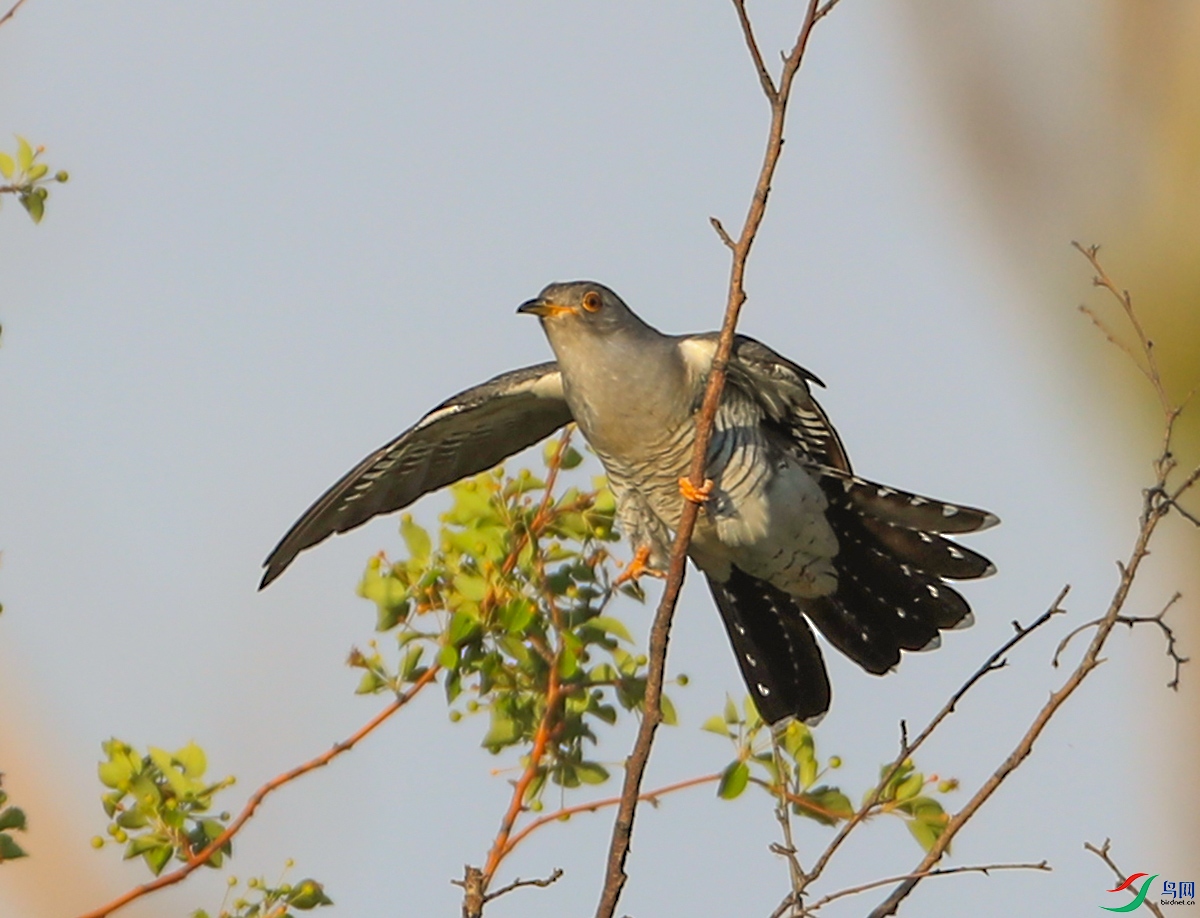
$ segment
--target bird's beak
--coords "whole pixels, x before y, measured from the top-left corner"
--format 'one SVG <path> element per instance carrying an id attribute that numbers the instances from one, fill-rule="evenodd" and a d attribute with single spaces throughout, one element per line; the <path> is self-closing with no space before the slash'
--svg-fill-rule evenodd
<path id="1" fill-rule="evenodd" d="M 535 298 L 522 303 L 517 310 L 517 314 L 531 314 L 544 318 L 567 314 L 578 314 L 575 308 L 558 305 L 547 301 L 541 298 Z"/>

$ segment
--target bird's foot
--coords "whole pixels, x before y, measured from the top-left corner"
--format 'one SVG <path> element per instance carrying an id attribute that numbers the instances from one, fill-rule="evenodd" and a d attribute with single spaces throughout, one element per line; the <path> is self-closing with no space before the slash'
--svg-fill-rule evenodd
<path id="1" fill-rule="evenodd" d="M 682 477 L 677 480 L 680 491 L 685 500 L 698 504 L 704 504 L 710 497 L 715 483 L 707 478 L 702 485 L 698 487 L 694 486 L 688 477 Z"/>
<path id="2" fill-rule="evenodd" d="M 651 550 L 647 545 L 637 549 L 634 557 L 618 577 L 613 581 L 612 586 L 615 588 L 629 582 L 638 580 L 642 576 L 649 576 L 662 578 L 666 576 L 665 572 L 652 568 L 648 566 Z"/>

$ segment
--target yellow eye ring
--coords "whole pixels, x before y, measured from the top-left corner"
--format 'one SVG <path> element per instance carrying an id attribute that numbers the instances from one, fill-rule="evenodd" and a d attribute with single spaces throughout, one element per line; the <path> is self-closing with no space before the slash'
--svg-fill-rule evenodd
<path id="1" fill-rule="evenodd" d="M 602 300 L 600 294 L 595 291 L 589 291 L 583 296 L 582 305 L 584 309 L 590 312 L 595 312 L 599 311 L 602 305 Z"/>

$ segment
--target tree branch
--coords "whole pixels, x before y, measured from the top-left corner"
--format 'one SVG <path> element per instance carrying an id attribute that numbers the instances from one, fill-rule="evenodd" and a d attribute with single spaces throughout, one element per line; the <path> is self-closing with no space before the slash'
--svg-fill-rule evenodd
<path id="1" fill-rule="evenodd" d="M 1096 632 L 1078 665 L 1057 691 L 1052 693 L 1012 752 L 984 783 L 964 807 L 950 818 L 943 832 L 913 872 L 913 876 L 903 882 L 870 914 L 869 918 L 884 918 L 895 914 L 900 904 L 918 884 L 921 878 L 942 856 L 955 836 L 1030 753 L 1034 744 L 1058 710 L 1102 661 L 1100 654 L 1112 630 L 1123 618 L 1122 611 L 1158 524 L 1172 510 L 1172 502 L 1195 483 L 1196 477 L 1190 476 L 1174 491 L 1168 491 L 1168 481 L 1176 465 L 1172 452 L 1173 427 L 1183 408 L 1172 404 L 1166 394 L 1153 347 L 1134 311 L 1130 295 L 1120 290 L 1104 271 L 1097 259 L 1098 246 L 1085 247 L 1072 243 L 1088 260 L 1096 272 L 1094 283 L 1108 290 L 1118 299 L 1137 336 L 1145 363 L 1136 362 L 1158 396 L 1163 413 L 1164 427 L 1160 452 L 1154 463 L 1155 483 L 1143 491 L 1143 503 L 1138 534 L 1127 561 L 1118 564 L 1120 577 L 1105 614 L 1093 624 Z"/>
<path id="2" fill-rule="evenodd" d="M 1123 882 L 1128 875 L 1120 870 L 1110 857 L 1108 853 L 1111 845 L 1111 840 L 1107 837 L 1100 849 L 1087 842 L 1084 843 L 1084 848 L 1098 856 L 1115 874 L 1119 881 Z M 1159 906 L 1148 897 L 1142 903 L 1158 918 L 1165 918 Z M 1131 888 L 1130 893 L 1137 895 Z"/>
<path id="3" fill-rule="evenodd" d="M 2 26 L 11 19 L 13 18 L 15 14 L 26 1 L 27 0 L 19 0 L 2 16 L 0 16 L 0 26 Z"/>
<path id="4" fill-rule="evenodd" d="M 1006 655 L 1019 643 L 1044 625 L 1054 616 L 1066 612 L 1060 606 L 1071 588 L 1068 584 L 1062 588 L 1048 609 L 1026 628 L 1014 620 L 1015 635 L 989 656 L 981 666 L 970 676 L 912 742 L 908 741 L 906 725 L 901 724 L 902 737 L 900 751 L 871 793 L 849 821 L 845 824 L 820 856 L 806 877 L 800 894 L 819 877 L 835 853 L 851 832 L 871 813 L 887 785 L 906 760 L 919 749 L 949 715 L 955 711 L 957 705 L 972 687 L 988 674 L 1003 668 L 1007 665 Z"/>
<path id="5" fill-rule="evenodd" d="M 607 859 L 604 883 L 595 918 L 612 918 L 627 877 L 625 870 L 640 787 L 661 716 L 661 698 L 671 621 L 684 578 L 688 547 L 700 507 L 695 501 L 685 500 L 670 558 L 669 575 L 650 630 L 649 661 L 643 717 L 634 746 L 626 762 L 626 772 Z M 732 250 L 732 261 L 725 317 L 696 426 L 696 435 L 689 480 L 694 489 L 703 488 L 708 445 L 723 386 L 740 310 L 747 297 L 743 287 L 746 261 L 765 213 L 771 182 L 781 153 L 788 100 L 810 36 L 817 19 L 818 1 L 810 0 L 795 46 L 785 61 L 779 84 L 771 101 L 771 119 L 766 151 L 742 231 Z M 740 10 L 739 0 L 733 1 Z"/>
<path id="6" fill-rule="evenodd" d="M 268 781 L 253 794 L 238 815 L 221 834 L 177 869 L 130 890 L 105 905 L 84 914 L 79 918 L 103 918 L 147 894 L 178 883 L 205 864 L 242 829 L 269 794 L 309 772 L 326 765 L 336 757 L 348 751 L 403 707 L 436 677 L 442 668 L 435 663 L 403 693 L 347 739 L 337 743 L 326 752 Z"/>
<path id="7" fill-rule="evenodd" d="M 1046 860 L 1035 863 L 1004 863 L 932 869 L 921 874 L 909 874 L 878 880 L 841 890 L 825 896 L 808 906 L 804 906 L 799 914 L 800 918 L 811 915 L 824 906 L 838 899 L 854 895 L 907 879 L 920 879 L 964 873 L 982 873 L 988 876 L 992 871 L 1013 870 L 1053 871 Z M 772 914 L 770 918 L 782 918 L 791 903 L 786 901 Z"/>

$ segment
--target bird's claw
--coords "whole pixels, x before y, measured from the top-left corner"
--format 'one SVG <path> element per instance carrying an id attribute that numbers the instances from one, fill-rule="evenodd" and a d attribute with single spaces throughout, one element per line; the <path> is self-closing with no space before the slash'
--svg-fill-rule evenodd
<path id="1" fill-rule="evenodd" d="M 649 567 L 648 563 L 651 552 L 650 547 L 644 546 L 637 549 L 634 557 L 618 577 L 613 581 L 612 586 L 616 588 L 628 582 L 635 581 L 644 575 L 661 578 L 665 577 L 665 572 Z"/>
<path id="2" fill-rule="evenodd" d="M 689 478 L 682 477 L 677 480 L 680 491 L 685 500 L 698 504 L 704 504 L 710 497 L 714 484 L 713 480 L 706 479 L 703 484 L 698 487 L 692 484 Z"/>

